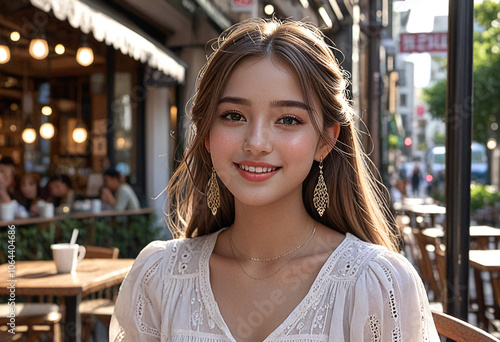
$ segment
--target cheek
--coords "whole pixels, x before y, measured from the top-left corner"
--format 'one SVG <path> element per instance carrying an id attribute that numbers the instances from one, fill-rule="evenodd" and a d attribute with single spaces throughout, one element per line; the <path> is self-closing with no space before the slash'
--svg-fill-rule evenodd
<path id="1" fill-rule="evenodd" d="M 286 151 L 296 158 L 309 158 L 310 153 L 314 154 L 317 148 L 319 139 L 319 135 L 312 129 L 310 130 L 299 133 L 301 134 L 275 134 L 275 146 L 280 148 L 282 151 Z"/>
<path id="2" fill-rule="evenodd" d="M 238 152 L 241 151 L 242 142 L 241 138 L 242 134 L 238 134 L 235 130 L 226 130 L 215 127 L 211 129 L 209 140 L 211 161 L 220 179 L 228 188 L 230 186 L 229 182 L 232 177 L 238 174 L 236 169 L 233 166 L 233 162 L 237 161 Z"/>
<path id="3" fill-rule="evenodd" d="M 210 147 L 210 151 L 212 159 L 217 159 L 222 155 L 228 155 L 237 148 L 241 146 L 241 134 L 238 134 L 237 130 L 224 130 L 219 127 L 215 126 L 211 129 L 208 141 Z"/>

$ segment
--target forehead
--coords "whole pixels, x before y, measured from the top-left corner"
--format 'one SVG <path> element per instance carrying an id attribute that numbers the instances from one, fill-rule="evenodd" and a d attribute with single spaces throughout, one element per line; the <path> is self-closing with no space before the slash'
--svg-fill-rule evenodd
<path id="1" fill-rule="evenodd" d="M 260 56 L 252 57 L 247 57 L 237 63 L 231 72 L 223 89 L 222 96 L 227 95 L 232 95 L 239 92 L 252 93 L 261 91 L 265 88 L 270 88 L 285 95 L 295 95 L 303 98 L 302 90 L 299 84 L 299 79 L 297 74 L 293 68 L 287 63 L 278 58 L 264 57 Z"/>
<path id="2" fill-rule="evenodd" d="M 303 87 L 298 74 L 294 67 L 282 57 L 276 56 L 268 57 L 254 56 L 241 60 L 234 68 L 230 74 L 221 94 L 221 98 L 228 96 L 258 99 L 263 101 L 290 100 L 294 100 L 303 102 L 314 111 L 310 114 L 314 116 L 316 121 L 321 122 L 322 118 L 321 104 L 317 95 L 312 91 L 308 91 L 309 87 L 306 80 L 302 80 L 306 83 Z"/>

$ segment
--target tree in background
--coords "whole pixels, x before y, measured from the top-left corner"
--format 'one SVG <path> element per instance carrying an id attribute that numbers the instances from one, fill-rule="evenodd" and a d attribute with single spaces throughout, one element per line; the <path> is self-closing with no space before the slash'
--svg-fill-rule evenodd
<path id="1" fill-rule="evenodd" d="M 496 137 L 499 132 L 500 118 L 500 67 L 500 1 L 489 0 L 475 5 L 475 22 L 483 28 L 479 31 L 474 32 L 474 51 L 473 56 L 474 60 L 473 139 L 484 144 L 492 136 Z M 433 117 L 445 120 L 446 108 L 446 79 L 444 79 L 423 90 L 423 100 L 429 104 L 429 111 Z"/>

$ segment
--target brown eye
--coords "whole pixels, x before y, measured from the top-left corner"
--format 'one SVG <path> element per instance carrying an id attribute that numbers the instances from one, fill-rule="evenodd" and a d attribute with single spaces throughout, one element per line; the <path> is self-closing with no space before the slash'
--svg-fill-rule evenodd
<path id="1" fill-rule="evenodd" d="M 224 120 L 233 121 L 245 121 L 245 119 L 242 114 L 235 112 L 227 112 L 229 113 L 225 113 L 221 116 Z"/>
<path id="2" fill-rule="evenodd" d="M 293 116 L 285 116 L 277 121 L 277 123 L 282 124 L 288 126 L 297 125 L 302 123 L 297 117 Z"/>

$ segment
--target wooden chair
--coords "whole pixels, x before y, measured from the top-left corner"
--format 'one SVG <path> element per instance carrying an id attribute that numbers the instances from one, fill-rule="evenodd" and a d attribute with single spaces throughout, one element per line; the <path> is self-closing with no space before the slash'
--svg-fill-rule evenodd
<path id="1" fill-rule="evenodd" d="M 402 242 L 401 251 L 406 258 L 413 264 L 418 268 L 418 252 L 415 239 L 413 233 L 412 229 L 409 225 L 411 219 L 406 215 L 396 215 L 396 222 L 398 230 L 398 234 L 401 236 Z"/>
<path id="2" fill-rule="evenodd" d="M 86 259 L 99 258 L 104 258 L 117 259 L 119 254 L 119 249 L 115 247 L 105 248 L 107 247 L 89 246 L 85 246 L 86 250 L 85 257 Z"/>
<path id="3" fill-rule="evenodd" d="M 49 303 L 16 303 L 15 307 L 16 311 L 15 323 L 16 327 L 16 333 L 21 333 L 26 337 L 25 341 L 38 341 L 42 335 L 49 337 L 52 341 L 57 342 L 62 341 L 61 336 L 61 327 L 60 325 L 62 317 L 58 305 Z M 0 333 L 0 340 L 4 340 L 3 337 L 7 337 L 7 340 L 11 340 L 15 337 L 7 331 L 10 318 L 7 317 L 11 308 L 8 304 L 0 304 Z"/>
<path id="4" fill-rule="evenodd" d="M 469 323 L 444 313 L 432 311 L 432 312 L 437 331 L 442 337 L 446 337 L 458 342 L 500 342 L 497 338 L 476 327 Z"/>
<path id="5" fill-rule="evenodd" d="M 114 308 L 115 301 L 118 289 L 113 288 L 109 288 L 99 292 L 89 295 L 88 298 L 82 301 L 79 308 L 82 320 L 82 341 L 89 341 L 91 333 L 95 327 L 95 321 L 96 319 L 100 321 L 109 329 L 109 325 Z M 119 249 L 115 247 L 105 248 L 106 247 L 89 246 L 85 246 L 86 250 L 85 259 L 102 258 L 117 259 L 119 254 Z M 95 336 L 93 340 L 97 340 Z"/>
<path id="6" fill-rule="evenodd" d="M 493 300 L 492 306 L 487 308 L 488 314 L 487 312 L 487 317 L 489 328 L 493 330 L 493 335 L 500 337 L 500 272 L 489 272 L 491 287 L 492 288 Z"/>
<path id="7" fill-rule="evenodd" d="M 436 239 L 423 235 L 419 229 L 414 229 L 413 233 L 419 251 L 418 258 L 419 269 L 421 274 L 420 274 L 424 283 L 432 292 L 434 296 L 434 301 L 441 301 L 443 298 L 443 292 L 442 283 L 439 274 L 439 270 L 436 264 L 431 261 L 431 257 L 436 260 L 435 250 L 436 248 Z"/>
<path id="8" fill-rule="evenodd" d="M 446 292 L 447 290 L 446 264 L 446 250 L 445 246 L 441 241 L 441 239 L 437 238 L 434 240 L 435 246 L 435 252 L 434 250 L 436 268 L 439 278 L 439 284 L 441 288 L 442 298 L 446 298 L 447 294 Z"/>

